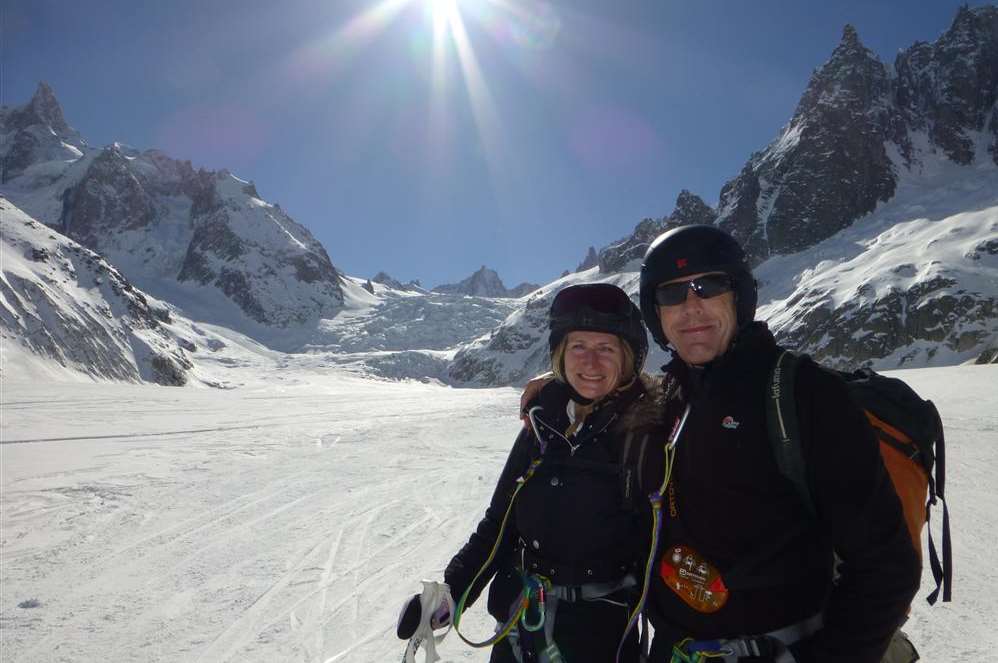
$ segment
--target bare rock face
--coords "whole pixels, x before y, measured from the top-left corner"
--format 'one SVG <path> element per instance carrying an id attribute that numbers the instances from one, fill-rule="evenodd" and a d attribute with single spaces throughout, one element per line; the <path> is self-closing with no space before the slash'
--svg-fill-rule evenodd
<path id="1" fill-rule="evenodd" d="M 63 197 L 63 214 L 60 220 L 60 230 L 85 246 L 98 250 L 104 248 L 105 238 L 112 239 L 116 232 L 150 227 L 155 220 L 158 210 L 153 196 L 130 170 L 128 160 L 117 145 L 105 149 L 92 162 L 83 179 L 76 185 L 65 190 Z"/>
<path id="2" fill-rule="evenodd" d="M 725 185 L 721 192 L 718 224 L 738 239 L 756 263 L 773 254 L 793 253 L 826 239 L 893 196 L 897 182 L 885 147 L 898 118 L 890 103 L 892 88 L 886 67 L 860 41 L 852 26 L 845 26 L 842 39 L 828 62 L 815 72 L 791 120 L 778 140 L 752 157 L 739 176 Z"/>
<path id="3" fill-rule="evenodd" d="M 866 293 L 857 293 L 856 298 L 836 307 L 821 304 L 808 308 L 792 331 L 780 335 L 781 343 L 805 350 L 821 363 L 843 369 L 859 366 L 871 366 L 897 353 L 890 361 L 891 367 L 902 367 L 908 364 L 923 365 L 941 352 L 964 353 L 991 339 L 995 334 L 994 326 L 979 322 L 998 319 L 998 305 L 995 300 L 979 293 L 963 291 L 952 292 L 956 282 L 941 277 L 906 290 L 893 289 L 883 296 L 872 298 Z M 908 348 L 899 353 L 897 348 Z"/>
<path id="4" fill-rule="evenodd" d="M 599 259 L 595 247 L 590 246 L 586 255 L 574 271 L 577 272 L 585 271 L 598 265 Z"/>
<path id="5" fill-rule="evenodd" d="M 598 261 L 600 272 L 608 274 L 618 272 L 642 259 L 652 241 L 662 233 L 672 228 L 684 225 L 705 224 L 713 223 L 717 217 L 717 213 L 698 196 L 684 189 L 677 196 L 675 208 L 671 214 L 663 219 L 644 219 L 636 227 L 633 233 L 619 241 L 606 247 L 600 251 Z"/>
<path id="6" fill-rule="evenodd" d="M 933 44 L 919 42 L 896 57 L 896 103 L 910 129 L 927 132 L 933 144 L 938 145 L 951 160 L 964 165 L 970 164 L 976 155 L 970 131 L 986 131 L 991 138 L 988 150 L 997 165 L 998 126 L 993 111 L 998 93 L 998 7 L 983 7 L 972 10 L 965 6 L 960 9 L 949 30 Z"/>
<path id="7" fill-rule="evenodd" d="M 658 220 L 648 218 L 638 223 L 632 234 L 602 249 L 599 253 L 598 265 L 600 273 L 613 273 L 621 271 L 630 264 L 641 259 L 654 239 L 668 228 L 667 220 Z"/>
<path id="8" fill-rule="evenodd" d="M 917 43 L 897 56 L 893 74 L 860 42 L 855 30 L 848 25 L 830 60 L 815 72 L 792 118 L 779 138 L 762 151 L 752 156 L 740 175 L 722 187 L 718 224 L 742 242 L 756 264 L 771 255 L 794 253 L 825 240 L 894 196 L 898 176 L 888 152 L 896 150 L 904 167 L 917 168 L 919 161 L 915 137 L 920 134 L 955 163 L 968 165 L 976 158 L 974 134 L 984 133 L 991 160 L 998 165 L 998 122 L 994 111 L 998 89 L 998 7 L 971 8 L 961 7 L 950 29 L 932 44 Z"/>
<path id="9" fill-rule="evenodd" d="M 278 207 L 266 203 L 246 193 L 245 184 L 223 171 L 214 175 L 216 183 L 215 194 L 200 206 L 194 201 L 191 208 L 192 235 L 177 279 L 182 282 L 191 281 L 216 287 L 240 307 L 247 316 L 264 325 L 286 326 L 333 315 L 343 303 L 340 277 L 320 243 L 302 226 L 296 223 Z"/>

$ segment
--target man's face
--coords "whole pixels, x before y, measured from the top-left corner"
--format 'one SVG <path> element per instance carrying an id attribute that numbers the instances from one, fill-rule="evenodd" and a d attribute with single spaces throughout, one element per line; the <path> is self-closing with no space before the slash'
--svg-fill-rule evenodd
<path id="1" fill-rule="evenodd" d="M 726 352 L 737 329 L 734 293 L 729 291 L 711 298 L 702 299 L 689 289 L 684 302 L 669 306 L 658 305 L 658 312 L 663 332 L 682 360 L 691 365 L 702 365 L 708 363 Z M 687 282 L 705 274 L 701 273 L 672 280 L 665 283 Z"/>

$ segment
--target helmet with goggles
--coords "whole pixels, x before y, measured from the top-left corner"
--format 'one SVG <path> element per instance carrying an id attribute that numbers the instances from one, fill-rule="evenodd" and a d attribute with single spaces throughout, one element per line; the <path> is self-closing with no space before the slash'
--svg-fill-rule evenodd
<path id="1" fill-rule="evenodd" d="M 553 354 L 566 335 L 572 331 L 593 331 L 616 335 L 628 344 L 634 355 L 634 374 L 640 373 L 648 351 L 648 342 L 640 310 L 630 299 L 625 291 L 615 285 L 603 283 L 570 285 L 558 292 L 551 305 L 549 317 L 549 350 Z"/>

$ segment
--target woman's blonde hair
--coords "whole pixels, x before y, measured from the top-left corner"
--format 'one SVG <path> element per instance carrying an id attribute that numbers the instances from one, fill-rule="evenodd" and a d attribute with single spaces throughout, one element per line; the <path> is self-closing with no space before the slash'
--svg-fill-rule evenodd
<path id="1" fill-rule="evenodd" d="M 620 385 L 627 384 L 634 376 L 635 355 L 629 343 L 621 337 L 613 334 L 620 344 L 622 355 L 622 367 Z M 568 339 L 572 332 L 568 332 L 562 339 L 551 355 L 551 369 L 558 381 L 565 383 L 569 382 L 565 376 L 564 360 L 567 349 Z"/>

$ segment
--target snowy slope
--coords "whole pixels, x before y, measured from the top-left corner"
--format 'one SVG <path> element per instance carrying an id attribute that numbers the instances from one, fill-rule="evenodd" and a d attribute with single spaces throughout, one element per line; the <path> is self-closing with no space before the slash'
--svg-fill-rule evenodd
<path id="1" fill-rule="evenodd" d="M 2 337 L 2 364 L 0 374 L 5 382 L 24 380 L 25 376 L 39 374 L 58 381 L 122 380 L 129 382 L 147 381 L 160 384 L 229 387 L 243 384 L 246 376 L 236 368 L 258 362 L 275 366 L 280 355 L 231 330 L 193 322 L 181 315 L 175 306 L 152 297 L 134 286 L 102 257 L 31 218 L 8 201 L 0 197 L 0 333 Z"/>
<path id="2" fill-rule="evenodd" d="M 517 394 L 511 389 L 457 390 L 433 385 L 378 382 L 347 376 L 301 354 L 279 368 L 261 362 L 246 367 L 248 385 L 236 390 L 182 390 L 123 384 L 83 385 L 4 381 L 0 483 L 3 493 L 0 645 L 7 661 L 204 662 L 274 663 L 286 661 L 372 663 L 400 659 L 403 646 L 393 636 L 398 607 L 423 578 L 439 578 L 447 561 L 466 539 L 481 514 L 517 430 Z M 993 589 L 998 583 L 992 533 L 998 526 L 998 494 L 992 488 L 998 465 L 998 366 L 964 366 L 896 372 L 939 405 L 947 429 L 948 481 L 955 555 L 955 602 L 931 608 L 917 598 L 907 629 L 926 663 L 990 660 L 998 647 Z M 487 651 L 468 649 L 451 633 L 441 649 L 444 661 L 486 661 Z M 464 623 L 468 635 L 484 637 L 492 631 L 482 605 L 474 605 Z M 929 591 L 928 574 L 918 597 Z"/>
<path id="3" fill-rule="evenodd" d="M 903 171 L 896 196 L 859 221 L 821 243 L 794 254 L 771 257 L 753 270 L 760 287 L 758 318 L 768 322 L 780 342 L 836 367 L 867 365 L 879 370 L 906 367 L 950 365 L 972 360 L 998 347 L 998 167 L 985 160 L 970 168 L 926 154 L 919 169 Z M 498 328 L 461 348 L 447 374 L 455 384 L 496 385 L 518 384 L 547 367 L 546 314 L 556 291 L 577 282 L 603 281 L 620 285 L 638 302 L 640 260 L 631 260 L 622 272 L 602 273 L 599 267 L 569 275 L 534 292 Z M 656 369 L 666 357 L 654 347 L 647 365 Z"/>
<path id="4" fill-rule="evenodd" d="M 56 360 L 50 364 L 98 377 L 130 381 L 142 380 L 173 385 L 186 384 L 193 365 L 185 348 L 194 350 L 193 342 L 176 337 L 165 324 L 170 318 L 168 310 L 152 303 L 98 255 L 51 231 L 4 200 L 0 198 L 0 224 L 2 228 L 0 288 L 0 326 L 6 351 L 29 357 L 40 355 Z M 11 344 L 30 351 L 20 354 Z"/>
<path id="5" fill-rule="evenodd" d="M 770 258 L 754 271 L 760 284 L 760 317 L 767 320 L 781 342 L 811 354 L 823 362 L 841 367 L 865 364 L 880 369 L 954 364 L 974 359 L 998 346 L 998 167 L 984 160 L 974 167 L 960 166 L 947 160 L 925 158 L 926 164 L 915 172 L 903 170 L 895 197 L 835 236 L 801 253 Z"/>

